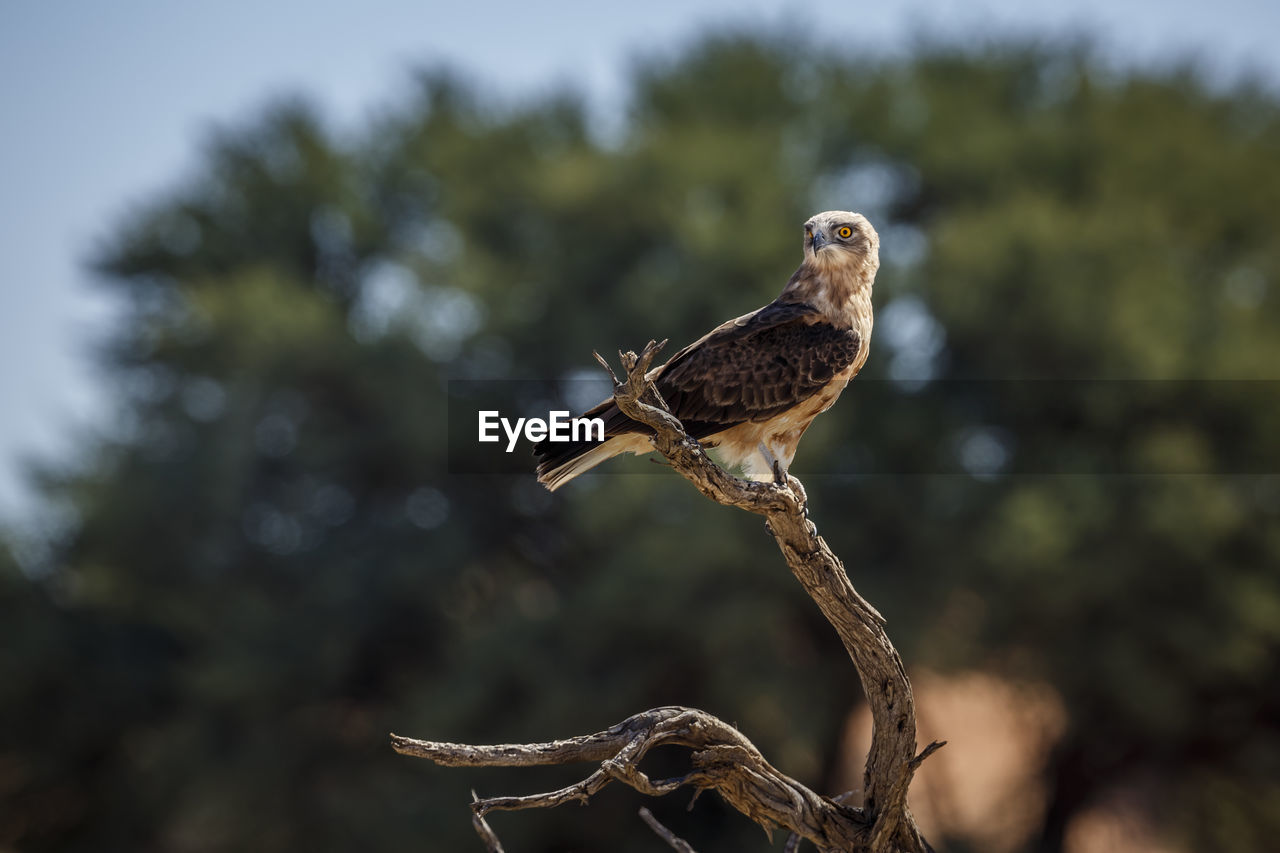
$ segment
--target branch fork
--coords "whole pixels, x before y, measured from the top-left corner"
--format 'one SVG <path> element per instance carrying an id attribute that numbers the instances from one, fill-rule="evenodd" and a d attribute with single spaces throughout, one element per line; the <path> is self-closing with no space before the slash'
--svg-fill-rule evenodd
<path id="1" fill-rule="evenodd" d="M 946 742 L 934 742 L 917 752 L 914 701 L 903 663 L 884 630 L 885 618 L 854 589 L 842 564 L 807 517 L 805 492 L 799 480 L 789 475 L 772 483 L 742 481 L 716 465 L 669 411 L 648 374 L 654 358 L 667 342 L 649 342 L 640 354 L 620 352 L 625 379 L 619 380 L 602 356 L 594 354 L 613 380 L 615 402 L 623 413 L 653 429 L 653 446 L 681 474 L 711 500 L 762 515 L 791 571 L 836 630 L 858 672 L 872 712 L 874 734 L 864 773 L 863 802 L 860 808 L 818 794 L 773 768 L 737 729 L 700 710 L 673 706 L 650 709 L 596 734 L 537 744 L 481 746 L 423 741 L 392 734 L 392 747 L 401 754 L 425 758 L 444 766 L 527 766 L 599 761 L 599 767 L 582 781 L 561 790 L 521 797 L 474 798 L 473 824 L 490 853 L 503 850 L 484 816 L 493 811 L 557 806 L 567 802 L 583 802 L 614 780 L 647 795 L 660 797 L 682 787 L 715 791 L 732 806 L 770 831 L 777 826 L 791 831 L 788 849 L 796 849 L 803 838 L 822 851 L 925 853 L 931 849 L 919 831 L 906 802 L 908 786 L 921 763 Z M 693 766 L 685 776 L 652 781 L 638 766 L 650 749 L 662 744 L 689 747 Z M 643 819 L 675 850 L 692 850 L 644 810 Z"/>

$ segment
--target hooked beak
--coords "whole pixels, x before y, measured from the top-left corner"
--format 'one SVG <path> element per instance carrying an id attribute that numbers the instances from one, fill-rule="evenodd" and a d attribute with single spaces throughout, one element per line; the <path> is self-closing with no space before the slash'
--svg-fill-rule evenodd
<path id="1" fill-rule="evenodd" d="M 830 242 L 821 231 L 815 230 L 812 237 L 812 247 L 815 254 L 816 255 L 818 251 Z"/>

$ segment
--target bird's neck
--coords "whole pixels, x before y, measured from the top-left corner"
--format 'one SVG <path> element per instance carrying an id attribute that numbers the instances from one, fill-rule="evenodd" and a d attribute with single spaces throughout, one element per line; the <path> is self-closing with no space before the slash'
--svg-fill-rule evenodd
<path id="1" fill-rule="evenodd" d="M 855 263 L 821 264 L 807 258 L 793 275 L 779 298 L 785 301 L 805 302 L 813 306 L 825 321 L 840 328 L 861 328 L 870 324 L 871 314 L 871 297 L 875 271 Z"/>

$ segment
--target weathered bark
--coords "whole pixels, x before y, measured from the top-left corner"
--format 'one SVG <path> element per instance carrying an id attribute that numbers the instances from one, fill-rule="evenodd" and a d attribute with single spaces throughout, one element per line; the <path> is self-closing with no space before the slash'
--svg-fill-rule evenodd
<path id="1" fill-rule="evenodd" d="M 807 518 L 805 493 L 799 481 L 779 470 L 775 483 L 746 482 L 730 475 L 710 460 L 701 445 L 685 433 L 645 375 L 661 345 L 651 342 L 640 355 L 621 353 L 626 380 L 614 379 L 616 403 L 626 415 L 654 429 L 653 445 L 680 473 L 713 501 L 763 515 L 790 569 L 838 633 L 859 674 L 873 717 L 872 742 L 864 773 L 864 801 L 859 809 L 819 795 L 774 769 L 739 731 L 702 711 L 675 707 L 650 709 L 598 734 L 543 744 L 476 746 L 419 741 L 392 735 L 394 749 L 403 754 L 425 757 L 445 766 L 521 766 L 589 761 L 602 763 L 586 780 L 559 791 L 523 797 L 479 798 L 473 805 L 478 830 L 490 850 L 501 849 L 483 819 L 490 810 L 553 806 L 587 799 L 615 778 L 648 795 L 663 795 L 683 786 L 716 790 L 730 805 L 767 828 L 780 825 L 824 851 L 920 852 L 929 850 L 906 804 L 907 790 L 916 768 L 942 743 L 933 743 L 917 754 L 914 700 L 903 664 L 884 630 L 885 620 L 853 587 L 842 564 Z M 649 749 L 663 743 L 692 749 L 692 771 L 674 779 L 650 780 L 637 766 Z"/>

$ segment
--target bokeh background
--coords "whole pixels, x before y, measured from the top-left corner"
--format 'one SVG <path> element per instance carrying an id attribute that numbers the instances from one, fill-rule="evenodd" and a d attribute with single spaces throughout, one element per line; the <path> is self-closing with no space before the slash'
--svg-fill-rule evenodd
<path id="1" fill-rule="evenodd" d="M 800 222 L 830 206 L 865 211 L 884 237 L 872 355 L 862 377 L 807 436 L 798 461 L 817 524 L 889 624 L 917 684 L 923 737 L 951 742 L 920 770 L 911 801 L 940 851 L 1269 851 L 1280 834 L 1280 165 L 1276 7 L 1264 3 L 854 6 L 846 3 L 446 8 L 388 1 L 339 10 L 297 2 L 202 9 L 134 1 L 106 6 L 10 3 L 0 12 L 0 85 L 5 107 L 0 298 L 0 851 L 478 850 L 465 807 L 470 797 L 559 787 L 588 769 L 446 770 L 391 754 L 386 733 L 475 742 L 539 740 L 598 730 L 651 705 L 693 704 L 738 724 L 782 770 L 829 794 L 858 788 L 868 726 L 856 678 L 833 632 L 796 586 L 756 519 L 716 506 L 647 460 L 622 460 L 551 497 L 529 475 L 450 473 L 450 381 L 536 381 L 571 398 L 602 353 L 668 336 L 677 344 L 772 298 L 799 259 Z M 509 851 L 662 850 L 634 813 L 643 804 L 702 851 L 781 848 L 710 795 L 694 806 L 609 789 L 588 807 L 496 816 Z"/>

